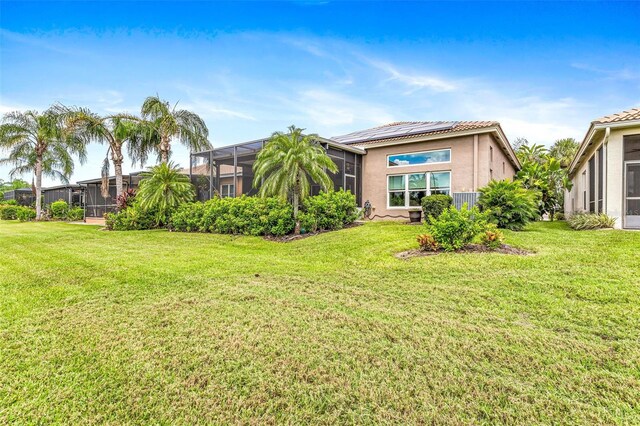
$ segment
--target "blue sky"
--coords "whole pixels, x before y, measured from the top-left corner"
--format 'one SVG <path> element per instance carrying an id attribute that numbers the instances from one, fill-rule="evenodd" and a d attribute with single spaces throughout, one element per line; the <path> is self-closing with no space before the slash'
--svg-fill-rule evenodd
<path id="1" fill-rule="evenodd" d="M 640 2 L 440 2 L 364 2 L 299 1 L 279 2 L 68 2 L 0 1 L 0 113 L 18 109 L 45 109 L 54 102 L 90 107 L 98 113 L 137 112 L 145 96 L 155 94 L 196 112 L 206 120 L 214 147 L 263 137 L 294 124 L 325 136 L 337 135 L 398 120 L 499 120 L 511 141 L 519 136 L 544 145 L 563 137 L 582 138 L 592 118 L 640 105 Z M 77 168 L 72 180 L 98 177 L 105 146 L 91 146 L 88 164 Z M 174 142 L 174 160 L 188 166 L 188 151 Z M 0 168 L 0 178 L 7 179 L 8 168 Z"/>

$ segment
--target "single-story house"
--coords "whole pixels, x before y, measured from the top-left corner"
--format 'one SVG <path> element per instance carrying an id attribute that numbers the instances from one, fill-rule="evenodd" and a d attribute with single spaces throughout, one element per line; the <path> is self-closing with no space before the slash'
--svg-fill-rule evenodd
<path id="1" fill-rule="evenodd" d="M 494 179 L 512 178 L 520 168 L 520 164 L 508 140 L 497 121 L 441 121 L 437 122 L 400 122 L 329 138 L 318 137 L 318 141 L 338 167 L 338 172 L 331 175 L 336 190 L 342 188 L 353 192 L 360 207 L 368 201 L 371 206 L 373 218 L 408 218 L 410 210 L 419 210 L 422 197 L 436 193 L 450 194 L 459 208 L 465 201 L 471 205 L 476 202 L 478 190 Z M 191 154 L 191 180 L 198 189 L 198 196 L 202 201 L 217 194 L 224 195 L 254 194 L 252 166 L 258 152 L 268 140 L 268 138 Z M 312 194 L 319 193 L 319 186 L 313 185 Z"/>
<path id="2" fill-rule="evenodd" d="M 84 187 L 76 184 L 67 184 L 65 185 L 61 185 L 44 188 L 42 188 L 43 202 L 43 206 L 48 206 L 57 201 L 62 200 L 68 203 L 69 206 L 76 207 L 84 207 Z"/>
<path id="3" fill-rule="evenodd" d="M 102 178 L 91 179 L 77 182 L 84 189 L 85 219 L 86 223 L 104 223 L 104 213 L 115 212 L 117 206 L 116 201 L 116 189 L 115 176 L 108 177 L 108 193 L 106 197 L 102 195 Z M 137 188 L 142 178 L 141 172 L 129 173 L 123 176 L 123 185 L 125 192 L 130 188 Z"/>
<path id="4" fill-rule="evenodd" d="M 617 219 L 615 227 L 626 229 L 640 229 L 640 108 L 634 108 L 629 110 L 603 117 L 592 121 L 574 159 L 569 168 L 569 176 L 573 184 L 572 190 L 565 194 L 565 211 L 568 215 L 579 212 L 604 213 Z"/>
<path id="5" fill-rule="evenodd" d="M 520 164 L 499 123 L 494 121 L 439 121 L 435 122 L 400 122 L 331 138 L 347 146 L 362 148 L 366 153 L 363 157 L 362 191 L 363 199 L 371 202 L 373 215 L 379 217 L 407 217 L 410 210 L 420 209 L 421 200 L 424 196 L 434 194 L 450 194 L 458 208 L 466 201 L 470 206 L 476 203 L 479 189 L 494 179 L 499 180 L 513 177 L 520 168 Z"/>
<path id="6" fill-rule="evenodd" d="M 33 192 L 32 188 L 21 188 L 19 189 L 5 191 L 3 196 L 4 200 L 15 200 L 18 205 L 25 206 L 30 206 L 34 204 L 36 199 L 35 195 Z"/>

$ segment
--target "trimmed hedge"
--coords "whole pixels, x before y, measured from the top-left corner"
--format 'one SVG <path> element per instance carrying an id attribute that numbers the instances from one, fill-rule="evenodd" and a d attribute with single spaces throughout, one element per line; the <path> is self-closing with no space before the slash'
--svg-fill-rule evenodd
<path id="1" fill-rule="evenodd" d="M 105 216 L 105 223 L 106 229 L 120 231 L 141 230 L 152 229 L 157 227 L 156 215 L 154 211 L 149 211 L 141 209 L 137 204 L 133 206 L 115 213 L 107 213 Z"/>
<path id="2" fill-rule="evenodd" d="M 31 221 L 36 219 L 36 211 L 34 208 L 26 207 L 19 207 L 19 208 L 16 215 L 17 219 L 23 222 L 26 221 Z"/>
<path id="3" fill-rule="evenodd" d="M 6 204 L 4 205 L 0 205 L 0 220 L 16 220 L 17 218 L 17 214 L 19 207 L 19 206 L 11 204 Z"/>
<path id="4" fill-rule="evenodd" d="M 358 218 L 359 214 L 354 195 L 341 189 L 340 191 L 330 192 L 327 193 L 323 192 L 316 196 L 306 198 L 303 203 L 302 210 L 299 214 L 299 219 L 301 224 L 301 228 L 309 232 L 314 232 L 322 230 L 331 230 L 340 229 L 354 222 Z"/>
<path id="5" fill-rule="evenodd" d="M 75 207 L 70 209 L 69 209 L 67 213 L 67 220 L 70 221 L 82 221 L 84 218 L 84 209 L 81 207 Z"/>
<path id="6" fill-rule="evenodd" d="M 36 219 L 36 214 L 35 209 L 29 207 L 10 204 L 0 205 L 0 220 L 13 220 L 28 221 Z"/>
<path id="7" fill-rule="evenodd" d="M 429 220 L 430 217 L 437 218 L 442 212 L 450 207 L 453 203 L 453 199 L 451 196 L 444 194 L 433 194 L 422 198 L 421 202 L 424 215 L 425 221 Z"/>
<path id="8" fill-rule="evenodd" d="M 203 203 L 198 202 L 181 205 L 172 215 L 170 221 L 170 228 L 177 231 L 190 232 L 208 232 L 225 234 L 264 235 L 282 236 L 292 232 L 295 225 L 292 206 L 280 198 L 259 198 L 244 195 L 238 198 L 214 198 Z"/>

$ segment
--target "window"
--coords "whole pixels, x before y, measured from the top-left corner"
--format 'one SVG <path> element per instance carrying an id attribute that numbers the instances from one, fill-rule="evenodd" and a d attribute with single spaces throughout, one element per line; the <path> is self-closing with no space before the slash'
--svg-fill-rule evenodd
<path id="1" fill-rule="evenodd" d="M 222 187 L 221 196 L 222 198 L 229 197 L 235 197 L 235 188 L 233 184 L 223 184 Z"/>
<path id="2" fill-rule="evenodd" d="M 504 161 L 502 164 L 502 170 L 503 178 L 505 174 L 506 176 L 506 166 Z"/>
<path id="3" fill-rule="evenodd" d="M 392 175 L 388 176 L 388 207 L 391 208 L 397 207 L 404 208 L 421 206 L 421 199 L 427 195 L 436 194 L 450 194 L 450 188 L 451 172 L 435 172 L 419 173 L 400 175 Z"/>
<path id="4" fill-rule="evenodd" d="M 409 193 L 409 206 L 415 207 L 416 206 L 421 206 L 421 199 L 427 195 L 427 175 L 423 173 L 418 174 L 414 174 L 408 175 Z"/>
<path id="5" fill-rule="evenodd" d="M 493 164 L 493 147 L 490 146 L 490 164 Z"/>
<path id="6" fill-rule="evenodd" d="M 628 135 L 623 137 L 624 149 L 624 161 L 640 161 L 640 135 Z"/>
<path id="7" fill-rule="evenodd" d="M 451 172 L 435 172 L 427 174 L 430 175 L 430 195 L 435 194 L 441 194 L 450 195 L 450 185 Z"/>
<path id="8" fill-rule="evenodd" d="M 439 150 L 402 154 L 390 155 L 387 157 L 388 161 L 388 167 L 409 166 L 450 162 L 451 160 L 451 149 L 445 149 L 443 150 Z"/>

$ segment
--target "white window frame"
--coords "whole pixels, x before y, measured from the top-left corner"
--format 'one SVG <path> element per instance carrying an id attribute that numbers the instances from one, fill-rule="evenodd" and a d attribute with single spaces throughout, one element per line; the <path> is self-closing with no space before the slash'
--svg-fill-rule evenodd
<path id="1" fill-rule="evenodd" d="M 433 171 L 409 173 L 397 173 L 386 175 L 386 187 L 387 209 L 396 210 L 419 209 L 422 207 L 418 206 L 409 206 L 409 192 L 416 191 L 421 191 L 419 190 L 413 190 L 409 189 L 409 176 L 416 174 L 424 174 L 426 181 L 426 187 L 425 191 L 427 196 L 431 195 L 431 173 L 449 173 L 450 178 L 449 179 L 450 186 L 449 187 L 449 194 L 451 194 L 452 176 L 451 170 L 436 170 L 438 171 Z M 404 176 L 404 206 L 390 206 L 390 192 L 401 192 L 401 190 L 390 190 L 389 185 L 389 177 L 393 176 Z"/>
<path id="2" fill-rule="evenodd" d="M 412 167 L 428 165 L 447 164 L 451 163 L 452 155 L 451 148 L 443 148 L 439 149 L 434 149 L 430 150 L 401 153 L 388 154 L 386 157 L 386 164 L 388 169 L 396 169 L 404 167 Z M 393 156 L 402 155 L 408 155 L 423 154 L 432 152 L 436 152 L 439 151 L 449 151 L 449 161 L 433 162 L 423 163 L 417 164 L 401 165 L 389 166 L 389 157 Z"/>
<path id="3" fill-rule="evenodd" d="M 221 187 L 221 197 L 224 198 L 229 197 L 234 198 L 235 196 L 235 185 L 232 183 L 228 184 L 222 184 Z M 225 193 L 225 187 L 227 187 L 227 192 L 225 196 Z M 231 189 L 233 189 L 233 195 L 231 195 Z"/>

